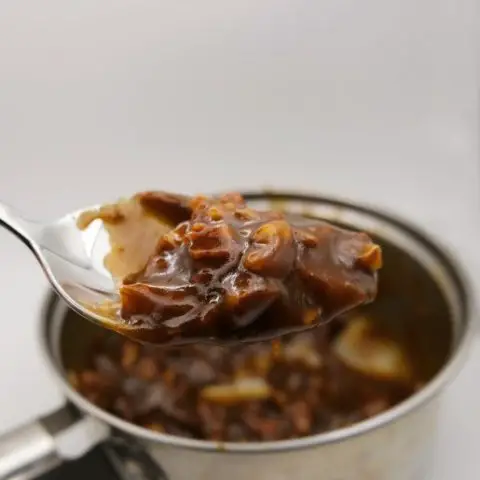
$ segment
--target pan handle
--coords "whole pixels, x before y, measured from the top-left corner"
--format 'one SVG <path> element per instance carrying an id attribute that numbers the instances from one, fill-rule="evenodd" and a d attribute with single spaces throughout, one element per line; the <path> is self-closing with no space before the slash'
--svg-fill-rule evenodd
<path id="1" fill-rule="evenodd" d="M 0 437 L 0 480 L 31 480 L 45 473 L 58 466 L 65 460 L 79 458 L 93 447 L 110 436 L 110 429 L 106 424 L 90 416 L 81 416 L 69 406 L 65 405 L 58 410 L 48 415 L 21 426 Z"/>

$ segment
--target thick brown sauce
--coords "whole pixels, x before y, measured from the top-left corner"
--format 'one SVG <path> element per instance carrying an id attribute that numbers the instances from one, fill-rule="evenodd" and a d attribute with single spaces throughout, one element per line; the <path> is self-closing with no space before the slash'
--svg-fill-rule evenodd
<path id="1" fill-rule="evenodd" d="M 411 395 L 420 385 L 408 357 L 399 345 L 377 332 L 368 319 L 357 318 L 337 319 L 323 327 L 268 342 L 228 347 L 209 345 L 192 345 L 174 348 L 158 348 L 133 342 L 116 335 L 100 339 L 89 353 L 87 362 L 83 367 L 70 372 L 70 381 L 79 392 L 96 405 L 126 420 L 156 431 L 187 437 L 223 441 L 271 441 L 305 436 L 347 426 L 380 413 Z M 369 353 L 367 362 L 362 357 L 366 348 Z"/>
<path id="2" fill-rule="evenodd" d="M 72 385 L 91 402 L 125 420 L 155 431 L 199 439 L 240 442 L 292 439 L 344 427 L 379 414 L 410 396 L 436 373 L 448 355 L 450 336 L 447 306 L 428 275 L 405 253 L 382 242 L 387 260 L 385 269 L 382 273 L 379 299 L 364 310 L 365 314 L 341 315 L 320 327 L 267 342 L 228 346 L 206 345 L 161 348 L 130 341 L 120 336 L 101 333 L 93 346 L 78 333 L 95 327 L 74 318 L 68 318 L 66 336 L 71 341 L 65 345 L 64 356 Z M 175 199 L 170 206 L 176 206 L 177 219 L 181 219 L 182 210 Z M 155 203 L 159 197 L 155 194 L 142 200 Z M 164 199 L 159 206 L 164 209 Z"/>
<path id="3" fill-rule="evenodd" d="M 124 270 L 129 248 L 137 253 L 135 264 L 138 268 L 138 251 L 151 253 L 145 267 L 124 277 L 120 289 L 121 303 L 119 331 L 137 340 L 157 344 L 174 344 L 213 340 L 223 342 L 267 339 L 309 328 L 374 299 L 377 289 L 376 271 L 381 267 L 381 250 L 365 233 L 351 232 L 317 220 L 276 211 L 258 211 L 250 208 L 239 194 L 231 194 L 216 198 L 179 196 L 157 192 L 146 192 L 134 197 L 135 212 L 143 208 L 149 221 L 154 217 L 175 227 L 160 236 L 152 253 L 151 242 L 132 242 L 115 237 L 112 248 L 123 255 L 122 264 Z M 105 212 L 87 213 L 81 226 L 86 227 L 93 218 L 100 218 L 107 224 L 112 238 L 129 218 L 126 214 L 111 216 L 111 205 Z"/>

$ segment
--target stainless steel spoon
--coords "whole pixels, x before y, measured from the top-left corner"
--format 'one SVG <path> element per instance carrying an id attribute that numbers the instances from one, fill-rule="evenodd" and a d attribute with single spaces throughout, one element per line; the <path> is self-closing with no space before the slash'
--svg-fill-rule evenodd
<path id="1" fill-rule="evenodd" d="M 102 315 L 100 306 L 119 302 L 119 296 L 115 283 L 108 271 L 103 267 L 103 259 L 110 249 L 108 237 L 101 221 L 97 220 L 84 232 L 77 227 L 77 220 L 83 210 L 71 213 L 50 223 L 44 223 L 25 219 L 15 209 L 0 202 L 0 225 L 6 228 L 26 244 L 35 255 L 56 292 L 64 299 L 71 308 L 86 318 L 104 327 L 116 330 L 128 328 L 120 323 L 120 317 Z"/>

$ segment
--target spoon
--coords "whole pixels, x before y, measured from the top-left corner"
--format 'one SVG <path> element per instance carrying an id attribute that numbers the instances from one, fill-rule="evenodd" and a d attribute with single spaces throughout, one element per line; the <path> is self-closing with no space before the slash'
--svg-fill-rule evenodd
<path id="1" fill-rule="evenodd" d="M 76 211 L 49 223 L 27 220 L 12 207 L 0 202 L 0 224 L 20 239 L 34 254 L 54 289 L 72 309 L 87 319 L 106 328 L 116 330 L 128 328 L 120 323 L 120 317 L 112 314 L 113 310 L 103 309 L 106 313 L 102 314 L 102 306 L 117 304 L 119 300 L 118 289 L 113 279 L 103 265 L 103 259 L 110 248 L 108 237 L 102 222 L 97 221 L 84 231 L 77 228 L 77 219 L 84 210 Z"/>
<path id="2" fill-rule="evenodd" d="M 111 225 L 106 228 L 103 215 L 88 216 L 93 211 L 101 212 L 99 207 L 73 212 L 51 223 L 43 223 L 24 219 L 13 208 L 0 203 L 0 223 L 22 240 L 35 255 L 54 289 L 74 311 L 96 324 L 139 341 L 159 345 L 177 345 L 195 342 L 215 342 L 226 343 L 264 340 L 313 327 L 374 299 L 377 291 L 377 271 L 381 266 L 381 250 L 366 233 L 347 230 L 307 217 L 250 209 L 240 194 L 226 194 L 219 197 L 192 196 L 185 207 L 185 197 L 161 192 L 143 192 L 126 203 L 140 209 L 143 217 L 166 226 L 171 223 L 177 226 L 155 237 L 152 253 L 141 270 L 132 270 L 117 283 L 104 265 L 105 256 L 119 248 L 110 235 Z M 120 224 L 130 229 L 129 216 L 122 212 Z M 146 245 L 133 243 L 133 251 L 142 250 Z M 147 231 L 144 224 L 136 231 L 144 235 Z M 182 219 L 171 221 L 180 212 Z M 152 204 L 156 209 L 156 215 L 150 211 Z"/>

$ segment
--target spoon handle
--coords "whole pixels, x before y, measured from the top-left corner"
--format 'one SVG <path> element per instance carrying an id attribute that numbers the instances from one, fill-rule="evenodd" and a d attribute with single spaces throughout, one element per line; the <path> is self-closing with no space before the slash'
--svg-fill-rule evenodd
<path id="1" fill-rule="evenodd" d="M 21 240 L 36 254 L 39 256 L 39 260 L 43 261 L 42 257 L 47 253 L 51 253 L 69 262 L 74 265 L 87 269 L 91 267 L 91 261 L 87 256 L 85 250 L 84 240 L 81 233 L 76 226 L 76 219 L 74 215 L 69 215 L 53 223 L 43 223 L 26 220 L 12 207 L 0 201 L 0 225 L 7 229 Z"/>
<path id="2" fill-rule="evenodd" d="M 0 201 L 0 225 L 8 230 L 16 236 L 30 248 L 32 248 L 34 242 L 32 236 L 34 228 L 34 223 L 23 219 L 21 216 L 17 214 L 14 208 Z"/>

